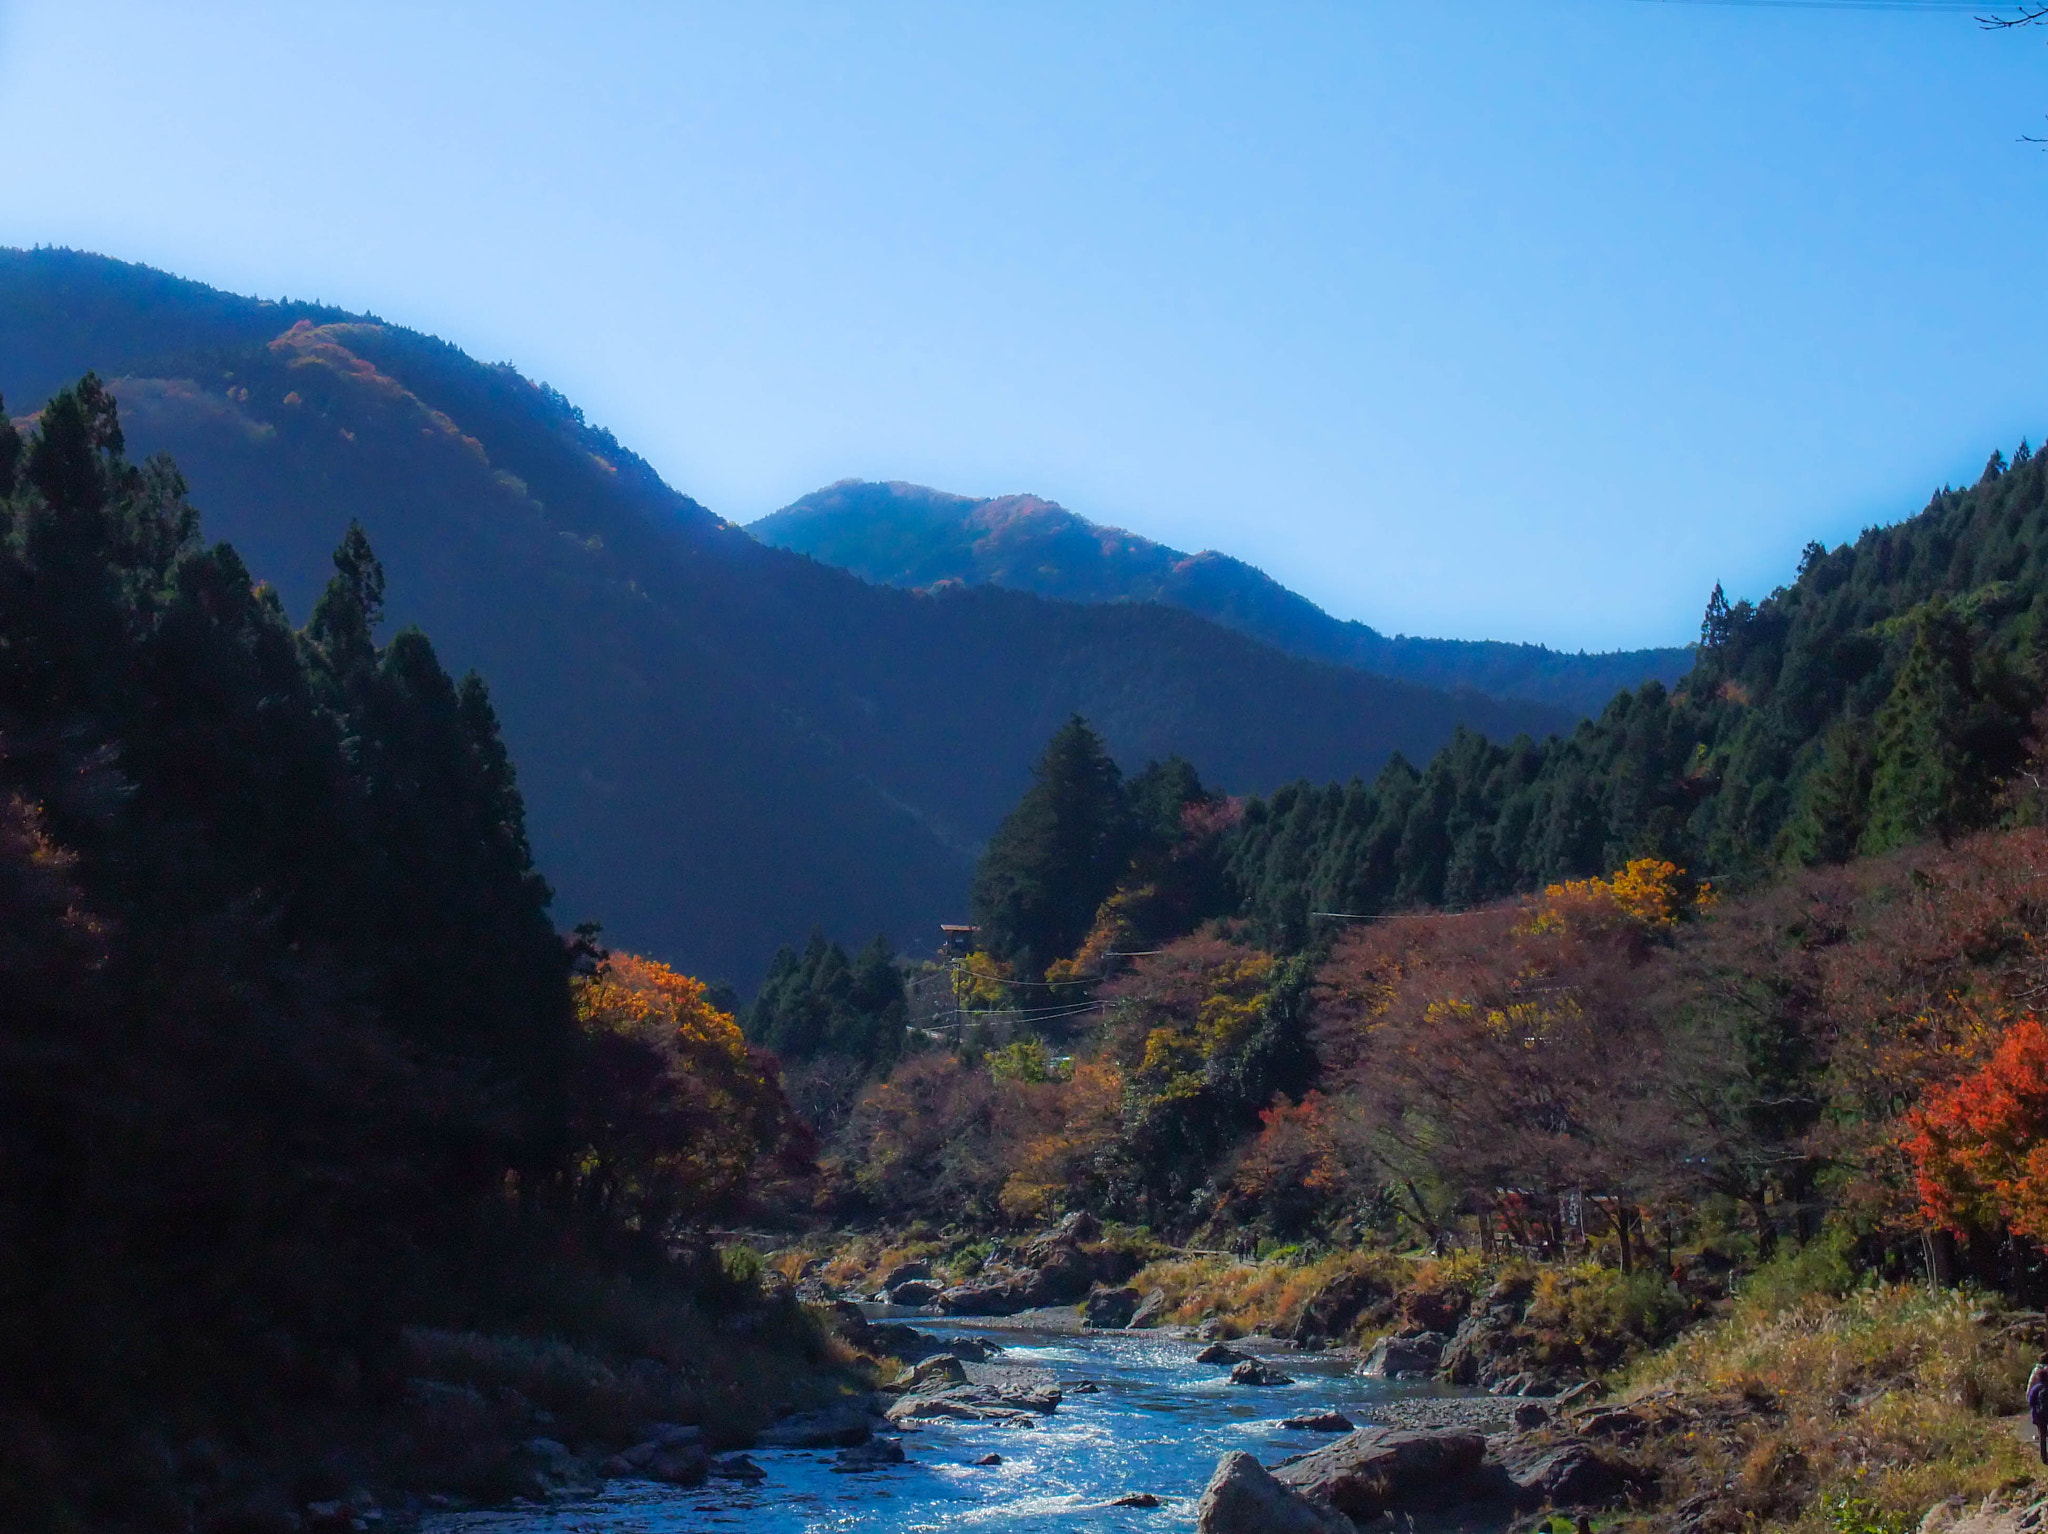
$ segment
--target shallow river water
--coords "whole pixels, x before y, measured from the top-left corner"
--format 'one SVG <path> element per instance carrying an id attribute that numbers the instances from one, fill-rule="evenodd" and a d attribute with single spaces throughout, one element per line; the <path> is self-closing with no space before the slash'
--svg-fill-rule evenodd
<path id="1" fill-rule="evenodd" d="M 1057 1410 L 1027 1426 L 941 1422 L 902 1434 L 907 1463 L 861 1474 L 833 1471 L 833 1451 L 751 1450 L 768 1479 L 752 1486 L 715 1480 L 694 1490 L 618 1481 L 600 1493 L 550 1506 L 444 1516 L 426 1525 L 431 1534 L 664 1534 L 674 1531 L 746 1530 L 748 1534 L 895 1534 L 900 1531 L 1164 1530 L 1192 1527 L 1196 1502 L 1221 1453 L 1243 1448 L 1267 1463 L 1332 1441 L 1330 1435 L 1284 1431 L 1280 1419 L 1334 1406 L 1365 1426 L 1374 1404 L 1444 1393 L 1440 1387 L 1360 1378 L 1348 1358 L 1287 1354 L 1274 1359 L 1297 1383 L 1273 1388 L 1230 1385 L 1225 1370 L 1191 1362 L 1201 1343 L 1152 1333 L 1045 1334 L 920 1322 L 922 1328 L 940 1335 L 982 1334 L 1005 1345 L 1000 1362 L 1050 1370 L 1067 1394 Z M 1112 1499 L 1140 1491 L 1162 1499 L 1156 1509 L 1110 1507 Z M 994 1451 L 1001 1465 L 981 1468 L 971 1462 Z M 1097 1383 L 1099 1393 L 1073 1393 L 1083 1380 Z"/>

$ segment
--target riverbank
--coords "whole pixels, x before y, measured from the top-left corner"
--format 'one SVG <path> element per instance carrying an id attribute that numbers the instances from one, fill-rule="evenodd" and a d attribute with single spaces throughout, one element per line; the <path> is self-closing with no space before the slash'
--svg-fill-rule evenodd
<path id="1" fill-rule="evenodd" d="M 750 1444 L 775 1419 L 859 1397 L 873 1387 L 877 1368 L 834 1327 L 830 1314 L 798 1303 L 787 1292 L 758 1286 L 744 1264 L 715 1289 L 617 1279 L 554 1288 L 552 1304 L 517 1330 L 408 1329 L 334 1392 L 343 1399 L 317 1409 L 277 1400 L 263 1413 L 152 1427 L 164 1453 L 155 1484 L 206 1509 L 183 1525 L 202 1534 L 338 1534 L 344 1530 L 405 1528 L 453 1510 L 551 1503 L 593 1494 L 610 1477 L 647 1468 L 616 1463 L 618 1453 L 655 1440 L 695 1446 L 671 1465 L 680 1480 L 700 1479 L 696 1459 Z"/>
<path id="2" fill-rule="evenodd" d="M 1917 1288 L 1856 1287 L 1853 1272 L 1795 1257 L 1740 1282 L 1698 1263 L 1682 1282 L 1663 1274 L 1364 1253 L 1259 1261 L 1169 1252 L 1135 1269 L 1124 1287 L 1151 1311 L 1136 1330 L 1229 1342 L 1239 1353 L 1293 1370 L 1312 1359 L 1344 1372 L 1410 1361 L 1424 1366 L 1391 1374 L 1466 1385 L 1472 1394 L 1391 1396 L 1352 1417 L 1357 1426 L 1501 1436 L 1524 1405 L 1548 1408 L 1520 1419 L 1561 1442 L 1583 1443 L 1615 1472 L 1605 1514 L 1686 1534 L 1726 1534 L 1761 1522 L 1821 1534 L 1902 1534 L 1938 1504 L 1950 1508 L 2014 1495 L 2042 1471 L 2015 1424 L 2028 1364 L 2048 1342 L 2037 1313 L 2019 1314 L 1986 1297 Z M 854 1290 L 920 1266 L 940 1294 L 1030 1245 L 877 1243 L 839 1266 Z M 1081 1304 L 977 1323 L 988 1328 L 1094 1337 Z M 909 1318 L 944 1325 L 929 1305 Z M 1584 1390 L 1560 1412 L 1560 1392 Z"/>
<path id="3" fill-rule="evenodd" d="M 1277 1460 L 1330 1443 L 1350 1425 L 1403 1420 L 1411 1409 L 1457 1404 L 1436 1385 L 1367 1378 L 1340 1352 L 1302 1352 L 1270 1338 L 1247 1343 L 1238 1351 L 1276 1363 L 1285 1383 L 1238 1384 L 1230 1361 L 1202 1361 L 1208 1343 L 1174 1330 L 1041 1329 L 1017 1318 L 917 1318 L 924 1377 L 874 1399 L 876 1448 L 786 1446 L 773 1430 L 748 1455 L 765 1477 L 753 1483 L 714 1477 L 692 1488 L 668 1487 L 624 1477 L 533 1505 L 432 1520 L 432 1534 L 534 1534 L 571 1525 L 587 1530 L 747 1528 L 753 1534 L 803 1534 L 819 1528 L 885 1534 L 906 1528 L 1056 1530 L 1186 1529 L 1221 1444 Z M 884 1316 L 868 1323 L 876 1346 L 904 1346 L 904 1320 Z M 853 1327 L 842 1311 L 833 1311 L 834 1323 Z M 1476 1403 L 1497 1414 L 1502 1402 Z"/>
<path id="4" fill-rule="evenodd" d="M 1612 1373 L 1726 1307 L 1727 1265 L 1696 1264 L 1679 1279 L 1653 1269 L 1624 1273 L 1591 1263 L 1544 1265 L 1457 1252 L 1443 1257 L 1373 1251 L 1283 1252 L 1260 1259 L 1173 1250 L 1140 1233 L 1071 1218 L 1053 1231 L 1011 1242 L 974 1238 L 907 1240 L 866 1234 L 834 1247 L 803 1243 L 769 1255 L 768 1264 L 803 1298 L 893 1304 L 912 1314 L 996 1316 L 1026 1312 L 1040 1325 L 1190 1329 L 1210 1341 L 1268 1337 L 1304 1348 L 1380 1352 L 1374 1372 L 1410 1373 L 1511 1394 L 1550 1396 Z"/>

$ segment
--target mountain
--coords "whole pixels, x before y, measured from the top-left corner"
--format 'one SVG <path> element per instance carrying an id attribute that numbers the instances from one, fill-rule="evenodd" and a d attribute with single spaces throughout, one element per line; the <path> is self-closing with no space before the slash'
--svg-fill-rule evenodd
<path id="1" fill-rule="evenodd" d="M 144 268 L 67 250 L 0 251 L 0 391 L 17 417 L 90 368 L 110 381 L 133 458 L 168 451 L 188 482 L 208 537 L 228 539 L 299 620 L 332 572 L 330 554 L 354 518 L 386 566 L 391 622 L 425 626 L 449 669 L 484 674 L 518 770 L 537 862 L 555 886 L 557 920 L 601 919 L 609 941 L 750 985 L 778 945 L 820 925 L 832 937 L 917 943 L 962 909 L 974 853 L 1027 783 L 1030 762 L 1061 721 L 1082 712 L 1127 767 L 1177 751 L 1228 792 L 1377 771 L 1395 752 L 1424 760 L 1463 725 L 1502 739 L 1567 727 L 1563 710 L 1447 693 L 1299 658 L 1183 611 L 1151 605 L 1076 605 L 991 586 L 920 593 L 880 586 L 756 540 L 679 492 L 555 391 L 428 336 L 330 308 L 243 299 Z"/>
<path id="2" fill-rule="evenodd" d="M 1032 494 L 975 499 L 899 482 L 842 481 L 749 525 L 748 531 L 770 545 L 801 552 L 879 584 L 923 588 L 950 581 L 1001 586 L 1067 601 L 1159 603 L 1189 611 L 1297 655 L 1437 688 L 1478 692 L 1566 709 L 1576 715 L 1596 714 L 1617 691 L 1654 678 L 1670 684 L 1691 665 L 1690 649 L 1671 647 L 1594 654 L 1553 651 L 1539 645 L 1387 636 L 1362 623 L 1335 618 L 1249 564 L 1211 550 L 1188 555 L 1121 529 L 1100 525 Z"/>

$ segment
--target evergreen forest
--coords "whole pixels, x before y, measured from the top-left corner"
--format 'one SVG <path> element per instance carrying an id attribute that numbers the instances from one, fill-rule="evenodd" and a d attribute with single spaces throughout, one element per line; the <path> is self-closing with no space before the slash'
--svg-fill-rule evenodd
<path id="1" fill-rule="evenodd" d="M 688 1339 L 749 1302 L 693 1231 L 811 1176 L 812 1145 L 762 1058 L 695 980 L 556 928 L 489 690 L 477 675 L 451 676 L 419 629 L 382 633 L 388 578 L 361 527 L 348 526 L 302 627 L 227 543 L 208 543 L 170 460 L 131 461 L 115 400 L 92 375 L 50 399 L 26 437 L 0 426 L 0 1167 L 0 1523 L 11 1529 L 271 1528 L 371 1475 L 514 1491 L 496 1448 L 531 1425 L 473 1388 L 509 1356 L 482 1334 L 573 1332 L 593 1349 L 577 1366 L 594 1376 L 651 1355 L 631 1400 L 618 1387 L 577 1397 L 587 1410 L 698 1411 L 707 1388 L 747 1411 L 738 1385 L 674 1372 Z M 730 1365 L 768 1390 L 814 1369 L 815 1332 L 790 1310 L 772 1315 Z"/>

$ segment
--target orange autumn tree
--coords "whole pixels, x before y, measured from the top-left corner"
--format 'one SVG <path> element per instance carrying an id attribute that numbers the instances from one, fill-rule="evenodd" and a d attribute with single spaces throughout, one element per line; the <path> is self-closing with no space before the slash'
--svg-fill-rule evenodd
<path id="1" fill-rule="evenodd" d="M 1282 1093 L 1259 1115 L 1261 1130 L 1241 1156 L 1231 1180 L 1232 1203 L 1245 1220 L 1262 1219 L 1277 1235 L 1295 1235 L 1307 1229 L 1318 1212 L 1340 1205 L 1362 1189 L 1368 1168 L 1342 1105 L 1311 1089 L 1297 1105 Z"/>
<path id="2" fill-rule="evenodd" d="M 576 983 L 576 1007 L 582 1045 L 576 1090 L 577 1178 L 580 1199 L 588 1212 L 606 1223 L 659 1236 L 740 1203 L 766 1172 L 780 1175 L 801 1169 L 805 1150 L 770 1059 L 749 1049 L 734 1018 L 708 1003 L 705 984 L 653 960 L 618 952 Z"/>
<path id="3" fill-rule="evenodd" d="M 1014 1221 L 1049 1221 L 1067 1208 L 1087 1207 L 1091 1199 L 1100 1197 L 1105 1163 L 1116 1155 L 1125 1083 L 1122 1073 L 1111 1060 L 1077 1063 L 1063 1089 L 1052 1099 L 1060 1118 L 1017 1148 L 998 1200 L 1004 1214 Z"/>
<path id="4" fill-rule="evenodd" d="M 1920 1106 L 1908 1113 L 1903 1147 L 1911 1162 L 1922 1214 L 1935 1225 L 1957 1232 L 1992 1231 L 2004 1226 L 2034 1242 L 2048 1242 L 2048 1028 L 2030 1013 L 2009 1026 L 1988 1062 L 1959 1080 L 1930 1090 Z"/>

